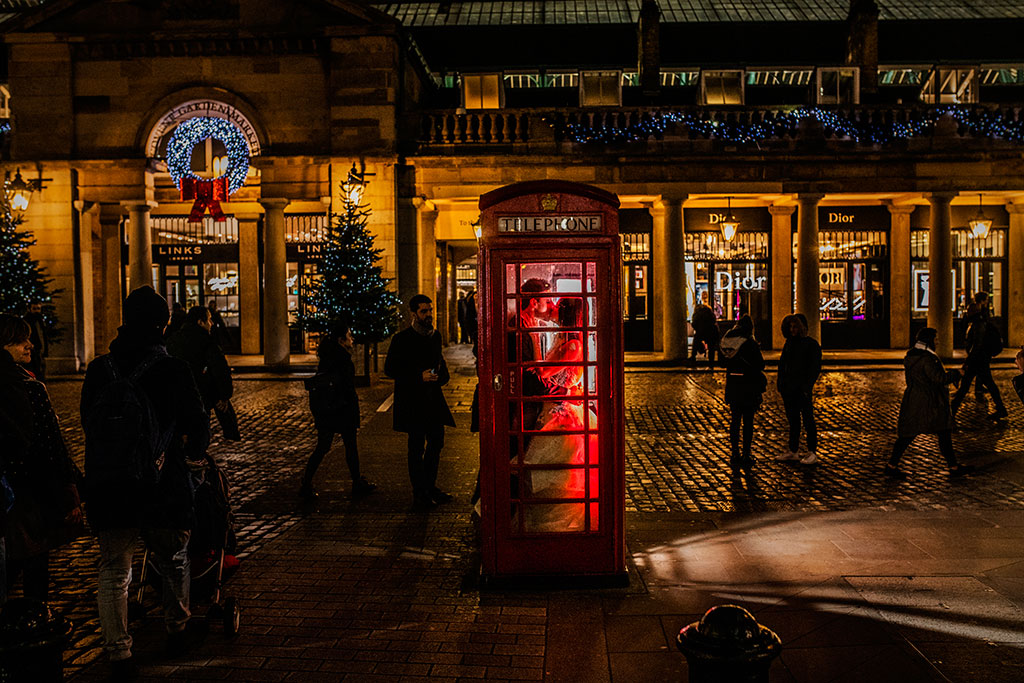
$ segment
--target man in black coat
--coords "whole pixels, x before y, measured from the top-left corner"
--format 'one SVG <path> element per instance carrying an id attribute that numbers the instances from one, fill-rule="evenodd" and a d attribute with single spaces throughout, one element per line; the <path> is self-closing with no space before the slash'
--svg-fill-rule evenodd
<path id="1" fill-rule="evenodd" d="M 409 305 L 413 325 L 393 336 L 385 362 L 385 373 L 395 381 L 393 409 L 394 430 L 408 433 L 408 464 L 415 506 L 423 508 L 450 501 L 453 497 L 435 487 L 440 455 L 443 446 L 445 425 L 455 427 L 455 422 L 441 388 L 451 379 L 443 355 L 440 334 L 433 328 L 433 308 L 431 299 L 421 293 L 410 299 Z"/>
<path id="2" fill-rule="evenodd" d="M 963 379 L 951 402 L 951 413 L 955 416 L 971 386 L 972 381 L 976 381 L 976 388 L 984 386 L 992 396 L 996 411 L 988 419 L 1001 420 L 1009 415 L 1005 407 L 998 386 L 995 382 L 991 372 L 991 362 L 995 351 L 1001 347 L 1000 332 L 989 319 L 985 305 L 987 294 L 984 299 L 976 296 L 977 306 L 969 319 L 966 343 L 967 357 L 963 367 Z"/>
<path id="3" fill-rule="evenodd" d="M 81 395 L 81 415 L 86 434 L 85 493 L 87 518 L 98 537 L 100 554 L 98 599 L 101 630 L 115 679 L 129 680 L 135 672 L 131 659 L 132 640 L 127 631 L 127 593 L 131 578 L 131 559 L 140 536 L 164 579 L 163 607 L 168 654 L 180 654 L 188 645 L 185 627 L 190 617 L 189 604 L 190 571 L 187 550 L 188 540 L 194 524 L 193 493 L 187 461 L 203 459 L 209 440 L 209 418 L 186 362 L 167 355 L 162 336 L 168 321 L 168 302 L 147 285 L 133 291 L 124 302 L 123 322 L 108 354 L 97 358 L 88 367 Z M 151 408 L 156 421 L 153 430 L 167 446 L 156 463 L 160 471 L 155 482 L 132 475 L 138 464 L 131 452 L 112 457 L 110 422 L 118 422 L 114 387 L 124 386 L 125 378 L 138 388 L 136 395 Z M 116 468 L 117 459 L 133 459 L 122 469 Z"/>

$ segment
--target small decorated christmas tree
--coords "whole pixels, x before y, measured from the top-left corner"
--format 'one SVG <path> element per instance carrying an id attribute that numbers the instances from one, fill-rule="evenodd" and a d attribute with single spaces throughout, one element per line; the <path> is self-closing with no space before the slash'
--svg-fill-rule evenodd
<path id="1" fill-rule="evenodd" d="M 32 302 L 41 302 L 42 314 L 49 333 L 48 338 L 52 341 L 57 339 L 56 329 L 57 321 L 53 298 L 60 290 L 50 290 L 51 278 L 47 277 L 46 272 L 29 254 L 29 248 L 36 243 L 30 231 L 19 229 L 22 219 L 14 214 L 9 202 L 0 197 L 0 312 L 23 316 Z"/>
<path id="2" fill-rule="evenodd" d="M 362 202 L 362 192 L 365 185 L 364 175 L 353 166 L 341 188 L 341 211 L 333 217 L 318 271 L 319 277 L 306 298 L 305 314 L 299 316 L 299 323 L 308 331 L 325 333 L 342 320 L 350 325 L 356 342 L 369 346 L 386 339 L 398 329 L 398 297 L 389 287 L 390 280 L 382 276 L 382 268 L 378 265 L 383 249 L 374 248 L 374 239 L 367 227 L 367 219 L 371 212 Z"/>

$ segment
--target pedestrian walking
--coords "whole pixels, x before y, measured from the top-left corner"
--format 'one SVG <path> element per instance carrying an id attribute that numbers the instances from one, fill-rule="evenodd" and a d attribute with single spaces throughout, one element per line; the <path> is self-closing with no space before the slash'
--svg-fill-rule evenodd
<path id="1" fill-rule="evenodd" d="M 7 593 L 20 573 L 23 577 L 23 595 L 44 602 L 48 600 L 50 551 L 59 547 L 80 534 L 84 525 L 77 487 L 78 472 L 71 460 L 45 386 L 18 363 L 28 363 L 31 351 L 30 324 L 14 315 L 0 314 L 0 423 L 3 433 L 2 474 L 10 488 L 4 490 L 6 501 L 0 512 L 0 517 L 6 516 L 0 560 L 5 565 L 0 570 L 0 605 L 5 601 Z"/>
<path id="2" fill-rule="evenodd" d="M 782 332 L 786 340 L 779 359 L 777 382 L 777 387 L 782 398 L 789 426 L 789 436 L 788 449 L 775 457 L 777 461 L 798 461 L 804 465 L 817 464 L 817 434 L 813 404 L 813 388 L 821 371 L 822 353 L 820 344 L 808 335 L 806 317 L 802 314 L 793 314 L 785 317 L 782 323 Z M 802 419 L 806 436 L 807 452 L 801 456 L 798 451 Z"/>
<path id="3" fill-rule="evenodd" d="M 230 400 L 233 394 L 233 382 L 230 368 L 225 356 L 214 335 L 213 316 L 207 307 L 197 305 L 188 310 L 183 326 L 167 338 L 166 346 L 168 354 L 186 362 L 190 368 L 207 413 L 214 411 L 222 428 L 224 439 L 237 441 L 241 439 L 236 415 Z"/>
<path id="4" fill-rule="evenodd" d="M 980 305 L 972 311 L 966 336 L 966 344 L 967 358 L 963 366 L 963 379 L 951 402 L 951 412 L 955 416 L 970 388 L 972 381 L 976 382 L 978 390 L 983 385 L 991 395 L 995 406 L 995 411 L 988 418 L 996 421 L 1004 418 L 1008 415 L 998 387 L 993 378 L 991 371 L 991 360 L 1002 351 L 1003 345 L 1001 332 L 989 318 L 986 307 Z"/>
<path id="5" fill-rule="evenodd" d="M 45 382 L 46 361 L 49 351 L 50 334 L 42 310 L 42 302 L 33 300 L 29 305 L 24 319 L 29 325 L 31 332 L 29 339 L 32 343 L 31 358 L 27 366 L 38 381 Z"/>
<path id="6" fill-rule="evenodd" d="M 752 446 L 754 416 L 761 404 L 763 394 L 767 386 L 767 379 L 764 373 L 765 363 L 758 343 L 753 334 L 753 321 L 749 315 L 743 315 L 722 338 L 720 346 L 726 369 L 725 400 L 729 406 L 731 415 L 730 425 L 731 465 L 734 472 L 740 469 L 749 474 L 753 465 Z M 742 426 L 742 454 L 740 450 L 741 422 Z"/>
<path id="7" fill-rule="evenodd" d="M 409 300 L 412 326 L 393 336 L 385 362 L 385 374 L 395 381 L 393 412 L 394 430 L 408 433 L 408 468 L 416 507 L 425 508 L 452 500 L 452 496 L 436 487 L 436 483 L 441 451 L 444 444 L 444 427 L 456 425 L 441 388 L 451 379 L 443 355 L 440 334 L 433 328 L 433 306 L 430 298 L 419 293 Z"/>
<path id="8" fill-rule="evenodd" d="M 900 458 L 916 437 L 922 434 L 936 434 L 940 451 L 946 462 L 952 477 L 964 476 L 975 469 L 971 466 L 958 464 L 952 442 L 953 417 L 951 412 L 948 385 L 960 383 L 961 375 L 959 370 L 945 370 L 942 361 L 935 352 L 936 329 L 926 327 L 917 332 L 915 345 L 908 351 L 904 359 L 906 386 L 900 405 L 896 440 L 890 458 L 884 469 L 886 475 L 895 479 L 903 479 L 907 476 L 899 467 Z"/>
<path id="9" fill-rule="evenodd" d="M 466 294 L 459 289 L 457 303 L 457 317 L 459 333 L 459 343 L 469 343 L 468 330 L 466 326 Z"/>
<path id="10" fill-rule="evenodd" d="M 359 399 L 355 387 L 355 367 L 351 357 L 354 340 L 349 324 L 339 324 L 321 339 L 317 351 L 319 359 L 316 374 L 305 383 L 309 392 L 310 407 L 317 432 L 316 445 L 307 463 L 299 490 L 300 497 L 309 500 L 317 497 L 317 492 L 313 486 L 314 477 L 321 463 L 331 447 L 335 434 L 341 435 L 345 450 L 345 456 L 352 483 L 352 496 L 356 497 L 372 493 L 377 487 L 361 475 L 357 441 L 357 433 L 360 421 Z"/>
<path id="11" fill-rule="evenodd" d="M 468 343 L 476 343 L 478 332 L 478 321 L 477 312 L 476 291 L 474 288 L 467 296 L 464 303 L 465 309 L 465 322 L 467 330 Z"/>
<path id="12" fill-rule="evenodd" d="M 168 337 L 176 332 L 184 325 L 187 314 L 185 308 L 179 302 L 175 301 L 172 305 L 170 320 L 165 329 L 165 336 Z"/>
<path id="13" fill-rule="evenodd" d="M 134 290 L 123 302 L 123 323 L 108 352 L 89 363 L 82 389 L 81 410 L 85 436 L 85 493 L 87 518 L 99 541 L 99 576 L 98 599 L 101 631 L 115 679 L 129 680 L 136 673 L 132 660 L 132 639 L 127 630 L 127 601 L 132 555 L 141 537 L 163 580 L 163 609 L 168 655 L 178 655 L 193 645 L 194 630 L 185 629 L 190 617 L 189 603 L 190 569 L 187 546 L 194 523 L 193 492 L 187 461 L 203 460 L 209 440 L 209 417 L 186 361 L 167 355 L 162 336 L 168 321 L 168 302 L 147 285 Z"/>
<path id="14" fill-rule="evenodd" d="M 719 346 L 719 335 L 716 316 L 713 310 L 707 303 L 707 291 L 702 291 L 701 300 L 695 308 L 691 320 L 691 324 L 694 330 L 694 334 L 690 360 L 692 364 L 696 365 L 696 356 L 703 350 L 706 354 L 709 369 L 713 369 L 715 356 Z"/>

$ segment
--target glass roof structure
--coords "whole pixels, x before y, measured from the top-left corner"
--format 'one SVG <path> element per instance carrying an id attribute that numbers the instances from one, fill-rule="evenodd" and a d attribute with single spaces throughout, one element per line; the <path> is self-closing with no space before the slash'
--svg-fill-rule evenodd
<path id="1" fill-rule="evenodd" d="M 410 27 L 599 24 L 636 24 L 642 0 L 544 0 L 505 2 L 423 2 L 413 0 L 408 2 L 370 3 Z M 848 0 L 659 0 L 663 23 L 789 22 L 804 21 L 813 22 L 845 21 L 849 5 Z M 881 21 L 962 20 L 991 20 L 1024 18 L 1024 3 L 1020 0 L 877 0 Z"/>

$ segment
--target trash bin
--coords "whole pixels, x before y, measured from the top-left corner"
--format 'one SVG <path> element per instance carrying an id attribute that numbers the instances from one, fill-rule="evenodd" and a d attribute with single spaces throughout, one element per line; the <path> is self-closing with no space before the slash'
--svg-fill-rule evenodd
<path id="1" fill-rule="evenodd" d="M 733 683 L 767 683 L 769 679 L 769 669 L 772 662 L 781 652 L 781 641 L 776 634 L 756 621 L 749 611 L 737 605 L 726 604 L 711 607 L 698 622 L 694 622 L 683 628 L 677 636 L 677 647 L 687 658 L 690 683 L 719 683 L 726 681 Z"/>
<path id="2" fill-rule="evenodd" d="M 73 628 L 71 622 L 42 602 L 25 598 L 16 598 L 7 602 L 0 611 L 0 683 L 12 683 L 26 681 L 50 682 L 63 680 L 63 653 Z"/>

